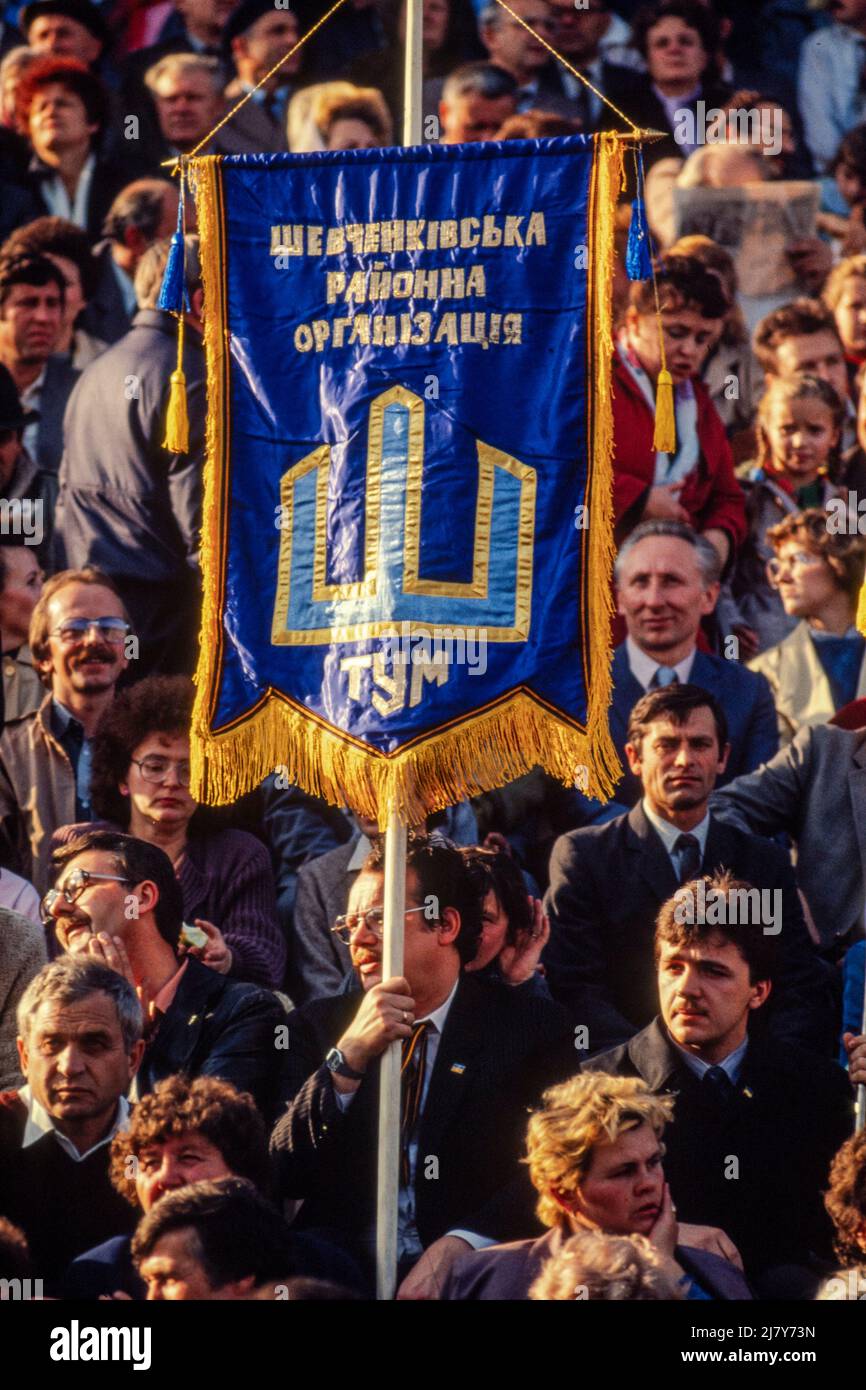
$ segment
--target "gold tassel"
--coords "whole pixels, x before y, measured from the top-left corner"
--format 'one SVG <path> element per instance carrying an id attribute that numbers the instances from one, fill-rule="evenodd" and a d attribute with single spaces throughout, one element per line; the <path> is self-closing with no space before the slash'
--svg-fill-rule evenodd
<path id="1" fill-rule="evenodd" d="M 860 590 L 856 621 L 856 626 L 858 631 L 862 634 L 866 635 L 866 583 Z"/>
<path id="2" fill-rule="evenodd" d="M 178 364 L 175 370 L 171 373 L 165 437 L 163 443 L 164 448 L 174 454 L 187 454 L 189 447 L 189 426 L 185 374 L 183 370 L 184 320 L 182 313 L 179 317 L 178 340 Z"/>
<path id="3" fill-rule="evenodd" d="M 657 385 L 653 449 L 657 452 L 672 454 L 676 453 L 676 433 L 673 382 L 670 374 L 664 367 L 659 374 Z"/>

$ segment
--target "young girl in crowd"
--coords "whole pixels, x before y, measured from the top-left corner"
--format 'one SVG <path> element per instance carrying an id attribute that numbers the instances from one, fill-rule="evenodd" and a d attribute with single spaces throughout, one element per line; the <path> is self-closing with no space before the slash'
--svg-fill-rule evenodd
<path id="1" fill-rule="evenodd" d="M 727 587 L 721 618 L 724 630 L 735 632 L 740 640 L 740 656 L 745 659 L 781 641 L 792 629 L 797 619 L 787 616 L 776 589 L 771 586 L 766 567 L 774 552 L 766 533 L 788 515 L 808 507 L 823 507 L 842 490 L 829 480 L 837 464 L 844 405 L 832 387 L 822 379 L 808 374 L 790 378 L 771 378 L 758 410 L 758 458 L 743 465 L 737 472 L 746 494 L 746 512 L 749 530 Z"/>

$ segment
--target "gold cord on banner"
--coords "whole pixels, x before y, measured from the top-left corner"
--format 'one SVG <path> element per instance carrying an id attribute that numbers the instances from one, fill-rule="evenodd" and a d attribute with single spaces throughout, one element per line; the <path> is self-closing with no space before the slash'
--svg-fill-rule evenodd
<path id="1" fill-rule="evenodd" d="M 336 0 L 329 10 L 308 30 L 248 92 L 244 94 L 188 155 L 164 161 L 160 167 L 171 167 L 173 175 L 177 173 L 184 160 L 194 158 L 252 97 L 282 66 L 288 59 L 298 52 L 317 31 L 345 4 L 347 0 Z M 662 138 L 663 132 L 641 129 L 588 79 L 570 64 L 564 56 L 511 9 L 505 0 L 495 0 L 504 9 L 545 48 L 550 52 L 553 57 L 631 128 L 628 135 L 642 139 L 653 139 Z"/>
<path id="2" fill-rule="evenodd" d="M 637 136 L 652 135 L 661 135 L 663 132 L 644 132 L 623 112 L 600 91 L 595 87 L 593 83 L 570 64 L 558 51 L 528 24 L 503 0 L 495 0 L 504 9 L 545 48 L 574 76 L 618 116 L 631 127 L 630 133 Z"/>
<path id="3" fill-rule="evenodd" d="M 212 731 L 225 632 L 222 622 L 228 518 L 226 397 L 228 388 L 225 344 L 228 330 L 219 159 L 202 159 L 198 203 L 205 298 L 211 308 L 204 322 L 209 397 L 202 532 L 203 613 L 192 730 L 193 796 L 209 805 L 230 802 L 278 768 L 309 793 L 378 820 L 390 805 L 410 824 L 419 823 L 427 813 L 522 776 L 538 764 L 569 787 L 583 768 L 589 793 L 610 798 L 621 771 L 609 730 L 611 582 L 613 555 L 613 436 L 611 367 L 613 347 L 610 328 L 616 193 L 622 174 L 623 135 L 611 132 L 596 136 L 590 215 L 591 262 L 588 378 L 591 395 L 587 441 L 593 456 L 590 504 L 598 523 L 591 527 L 584 575 L 586 606 L 583 623 L 588 691 L 587 720 L 582 726 L 523 688 L 480 708 L 476 714 L 395 754 L 381 755 L 344 731 L 325 725 L 307 709 L 269 687 L 254 710 L 223 731 Z"/>

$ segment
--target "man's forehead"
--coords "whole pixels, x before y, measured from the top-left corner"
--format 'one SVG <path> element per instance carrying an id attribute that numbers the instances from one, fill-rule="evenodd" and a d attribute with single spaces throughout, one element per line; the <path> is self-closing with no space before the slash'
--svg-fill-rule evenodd
<path id="1" fill-rule="evenodd" d="M 384 872 L 374 870 L 362 870 L 352 886 L 349 896 L 350 907 L 354 910 L 372 906 L 381 906 L 384 899 Z M 418 880 L 414 870 L 409 868 L 406 875 L 406 898 L 408 902 L 418 895 L 419 888 Z"/>
<path id="2" fill-rule="evenodd" d="M 351 904 L 356 907 L 365 904 L 381 901 L 384 888 L 384 873 L 362 869 L 352 886 L 349 895 Z"/>
<path id="3" fill-rule="evenodd" d="M 683 959 L 695 963 L 703 961 L 718 961 L 730 964 L 737 960 L 742 961 L 743 957 L 737 945 L 732 941 L 719 934 L 714 934 L 700 941 L 691 943 L 662 943 L 660 955 L 662 960 Z"/>
<path id="4" fill-rule="evenodd" d="M 637 573 L 674 572 L 691 578 L 699 573 L 696 549 L 689 542 L 674 536 L 648 537 L 636 543 L 624 560 L 623 578 L 628 578 Z"/>
<path id="5" fill-rule="evenodd" d="M 33 1027 L 36 1032 L 44 1033 L 61 1031 L 70 1036 L 76 1036 L 93 1030 L 97 1027 L 113 1032 L 119 1032 L 119 1021 L 114 1003 L 102 990 L 95 990 L 82 999 L 67 1002 L 51 999 L 42 1001 L 34 1016 Z"/>
<path id="6" fill-rule="evenodd" d="M 779 345 L 778 351 L 784 354 L 787 348 L 788 354 L 799 359 L 804 358 L 819 358 L 823 356 L 841 354 L 841 347 L 839 341 L 828 328 L 815 333 L 794 335 L 782 340 Z"/>
<path id="7" fill-rule="evenodd" d="M 688 712 L 683 722 L 679 723 L 668 717 L 662 717 L 652 720 L 647 727 L 647 736 L 651 739 L 666 738 L 680 740 L 709 733 L 715 735 L 715 723 L 709 707 L 704 706 Z"/>
<path id="8" fill-rule="evenodd" d="M 56 283 L 52 281 L 44 285 L 35 285 L 24 282 L 13 285 L 9 290 L 8 302 L 20 301 L 26 298 L 35 297 L 46 295 L 59 297 L 60 291 Z"/>
<path id="9" fill-rule="evenodd" d="M 77 870 L 88 870 L 92 872 L 109 873 L 118 873 L 119 869 L 113 856 L 109 851 L 99 850 L 84 850 L 62 866 L 58 878 L 58 883 L 65 882 L 72 873 Z"/>
<path id="10" fill-rule="evenodd" d="M 122 609 L 119 597 L 109 589 L 99 584 L 70 583 L 51 596 L 48 602 L 49 611 L 60 621 L 77 616 L 89 617 L 122 616 Z"/>

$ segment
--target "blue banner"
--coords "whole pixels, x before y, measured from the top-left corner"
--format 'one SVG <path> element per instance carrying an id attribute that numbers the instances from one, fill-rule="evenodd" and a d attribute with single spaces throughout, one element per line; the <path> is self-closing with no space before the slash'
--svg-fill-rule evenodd
<path id="1" fill-rule="evenodd" d="M 610 287 L 613 216 L 622 152 L 616 136 L 300 155 L 242 156 L 192 161 L 204 267 L 210 422 L 204 535 L 205 609 L 194 732 L 198 791 L 216 800 L 237 794 L 278 766 L 310 790 L 374 814 L 392 799 L 413 818 L 459 796 L 499 784 L 540 762 L 556 775 L 603 793 L 617 764 L 608 738 L 610 570 Z"/>

